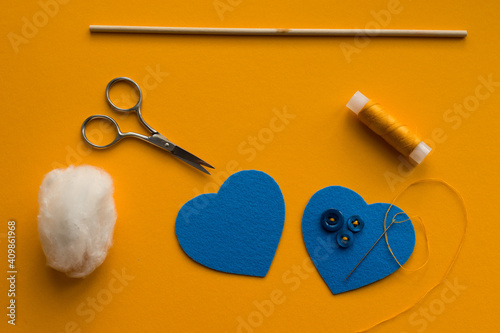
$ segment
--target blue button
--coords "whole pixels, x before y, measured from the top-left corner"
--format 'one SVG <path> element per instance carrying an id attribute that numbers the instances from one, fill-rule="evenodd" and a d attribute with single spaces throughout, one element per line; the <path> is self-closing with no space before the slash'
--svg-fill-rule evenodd
<path id="1" fill-rule="evenodd" d="M 337 233 L 337 242 L 340 247 L 345 248 L 346 248 L 352 245 L 354 240 L 352 232 L 346 229 L 343 229 Z"/>
<path id="2" fill-rule="evenodd" d="M 347 222 L 347 228 L 354 233 L 356 233 L 362 230 L 364 226 L 364 222 L 362 218 L 361 217 L 357 215 L 350 216 Z"/>
<path id="3" fill-rule="evenodd" d="M 329 232 L 334 232 L 339 230 L 343 227 L 344 223 L 344 218 L 342 214 L 339 210 L 335 209 L 329 209 L 324 212 L 323 213 L 321 217 L 321 224 L 324 229 Z"/>

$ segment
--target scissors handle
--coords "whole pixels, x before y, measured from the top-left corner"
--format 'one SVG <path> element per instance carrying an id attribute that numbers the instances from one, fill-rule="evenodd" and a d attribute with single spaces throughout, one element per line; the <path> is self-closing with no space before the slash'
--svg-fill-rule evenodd
<path id="1" fill-rule="evenodd" d="M 111 107 L 115 111 L 127 113 L 128 112 L 136 112 L 138 119 L 142 125 L 152 133 L 157 133 L 157 131 L 147 124 L 143 118 L 141 113 L 142 97 L 142 92 L 139 86 L 136 82 L 129 78 L 125 77 L 117 77 L 109 82 L 106 88 L 106 98 L 108 103 Z M 137 103 L 133 106 L 129 108 L 121 108 L 115 105 L 110 98 L 109 93 L 114 84 L 123 81 L 132 85 L 135 89 L 139 96 Z"/>
<path id="2" fill-rule="evenodd" d="M 87 118 L 83 123 L 81 129 L 84 140 L 90 145 L 95 148 L 99 149 L 103 149 L 108 148 L 115 144 L 122 139 L 126 137 L 134 137 L 145 141 L 149 141 L 149 137 L 136 133 L 131 132 L 123 133 L 114 119 L 106 115 L 94 115 Z M 86 128 L 89 122 L 97 119 L 101 119 L 109 122 L 113 124 L 116 132 L 116 136 L 113 141 L 108 144 L 103 145 L 99 145 L 94 143 L 87 137 Z M 97 132 L 101 137 L 103 134 L 102 132 Z"/>
<path id="3" fill-rule="evenodd" d="M 116 78 L 115 78 L 109 82 L 106 88 L 106 97 L 107 101 L 112 108 L 116 111 L 121 112 L 132 112 L 130 111 L 140 112 L 140 108 L 142 103 L 142 93 L 140 88 L 136 82 L 129 78 L 125 77 L 118 77 Z M 133 106 L 129 108 L 121 108 L 115 105 L 111 99 L 109 95 L 109 93 L 114 84 L 124 81 L 132 85 L 135 89 L 139 96 L 137 103 Z"/>

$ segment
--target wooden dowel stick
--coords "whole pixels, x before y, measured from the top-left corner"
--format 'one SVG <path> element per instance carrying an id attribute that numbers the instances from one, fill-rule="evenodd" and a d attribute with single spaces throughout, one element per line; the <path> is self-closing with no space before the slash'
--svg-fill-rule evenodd
<path id="1" fill-rule="evenodd" d="M 352 36 L 387 37 L 433 37 L 437 38 L 441 37 L 462 38 L 467 36 L 467 30 L 415 30 L 393 29 L 285 29 L 263 28 L 215 28 L 193 27 L 163 27 L 141 26 L 121 26 L 99 25 L 90 25 L 89 27 L 91 32 L 110 33 L 143 33 L 166 34 L 205 35 L 255 35 L 278 36 L 341 36 L 339 37 Z"/>

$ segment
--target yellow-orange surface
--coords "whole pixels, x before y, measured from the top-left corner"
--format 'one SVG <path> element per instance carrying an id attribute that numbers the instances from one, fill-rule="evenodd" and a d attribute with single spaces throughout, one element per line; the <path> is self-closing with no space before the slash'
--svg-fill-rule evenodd
<path id="1" fill-rule="evenodd" d="M 454 255 L 465 222 L 458 199 L 444 187 L 430 184 L 415 186 L 396 203 L 410 215 L 423 218 L 430 244 L 429 263 L 414 274 L 399 271 L 378 283 L 340 295 L 332 295 L 316 270 L 304 264 L 308 255 L 302 239 L 301 217 L 308 200 L 318 189 L 337 184 L 356 190 L 368 202 L 390 202 L 398 192 L 413 181 L 425 178 L 440 178 L 452 184 L 463 195 L 469 214 L 469 227 L 461 253 L 446 280 L 413 309 L 371 331 L 376 332 L 498 332 L 500 224 L 497 220 L 500 108 L 499 3 L 490 1 L 432 1 L 428 0 L 278 1 L 217 0 L 191 2 L 178 0 L 128 1 L 26 1 L 2 0 L 0 98 L 2 105 L 0 128 L 2 152 L 0 202 L 0 332 L 351 332 L 371 326 L 413 303 L 439 280 Z M 228 175 L 240 169 L 264 170 L 280 184 L 286 203 L 286 219 L 281 241 L 267 277 L 257 278 L 218 273 L 191 261 L 178 245 L 174 230 L 176 214 L 184 203 L 200 193 L 214 192 Z M 118 218 L 112 247 L 105 262 L 89 278 L 74 280 L 47 267 L 37 232 L 38 189 L 45 174 L 53 168 L 87 164 L 103 168 L 113 177 Z M 139 140 L 126 140 L 110 150 L 97 151 L 86 147 L 79 132 L 82 121 L 92 114 L 107 114 L 118 120 L 123 130 L 141 131 L 134 115 L 123 117 L 111 110 L 103 97 L 106 84 L 116 76 L 127 76 L 137 81 L 145 93 L 142 112 L 146 120 L 168 138 L 217 167 L 209 177 Z M 467 39 L 223 37 L 89 34 L 88 24 L 239 27 L 468 29 Z M 410 170 L 397 152 L 358 121 L 345 105 L 356 89 L 379 102 L 426 140 L 434 149 L 422 165 Z M 8 223 L 16 221 L 16 326 L 8 324 L 9 286 L 7 253 Z M 416 222 L 417 246 L 408 266 L 416 267 L 426 259 L 422 228 Z M 288 118 L 275 120 L 286 112 Z"/>

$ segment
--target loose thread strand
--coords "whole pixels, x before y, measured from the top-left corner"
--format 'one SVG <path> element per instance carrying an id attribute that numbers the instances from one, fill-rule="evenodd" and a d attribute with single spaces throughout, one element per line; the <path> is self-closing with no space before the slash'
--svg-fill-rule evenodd
<path id="1" fill-rule="evenodd" d="M 454 193 L 460 201 L 460 202 L 465 219 L 464 228 L 456 251 L 446 270 L 439 281 L 413 303 L 408 306 L 401 311 L 365 329 L 355 331 L 358 333 L 366 332 L 397 317 L 398 316 L 407 312 L 419 304 L 433 291 L 440 285 L 442 284 L 455 264 L 463 246 L 464 241 L 468 226 L 468 214 L 464 199 L 457 189 L 445 181 L 440 179 L 429 178 L 413 182 L 400 191 L 392 201 L 386 216 L 391 208 L 399 197 L 410 188 L 419 184 L 428 183 L 435 183 L 443 185 Z M 388 244 L 387 233 L 385 234 L 387 244 Z M 384 221 L 384 229 L 386 224 L 386 218 Z"/>
<path id="2" fill-rule="evenodd" d="M 428 239 L 427 231 L 424 224 L 422 220 L 419 216 L 415 216 L 414 219 L 410 219 L 413 221 L 414 220 L 418 220 L 422 227 L 426 246 L 426 260 L 417 268 L 413 269 L 409 269 L 399 262 L 397 258 L 393 252 L 391 246 L 390 246 L 388 238 L 386 236 L 386 240 L 387 246 L 391 254 L 399 266 L 404 270 L 408 272 L 415 272 L 421 269 L 426 266 L 429 261 L 430 255 L 430 247 Z"/>
<path id="3" fill-rule="evenodd" d="M 345 282 L 357 268 L 376 245 L 393 224 L 394 222 L 393 220 L 392 222 L 384 231 L 372 246 L 361 259 L 346 277 L 344 280 Z"/>
<path id="4" fill-rule="evenodd" d="M 403 213 L 401 211 L 393 216 L 391 224 L 387 227 L 386 226 L 384 222 L 384 230 L 382 234 L 380 236 L 375 242 L 372 246 L 361 259 L 352 270 L 346 277 L 344 280 L 345 282 L 357 268 L 364 260 L 368 254 L 369 254 L 384 235 L 387 235 L 387 232 L 391 226 L 395 223 L 397 223 L 396 224 L 405 222 L 410 220 L 411 219 L 407 219 L 402 221 L 396 221 L 395 218 L 398 215 Z M 387 214 L 386 217 L 387 219 Z"/>

